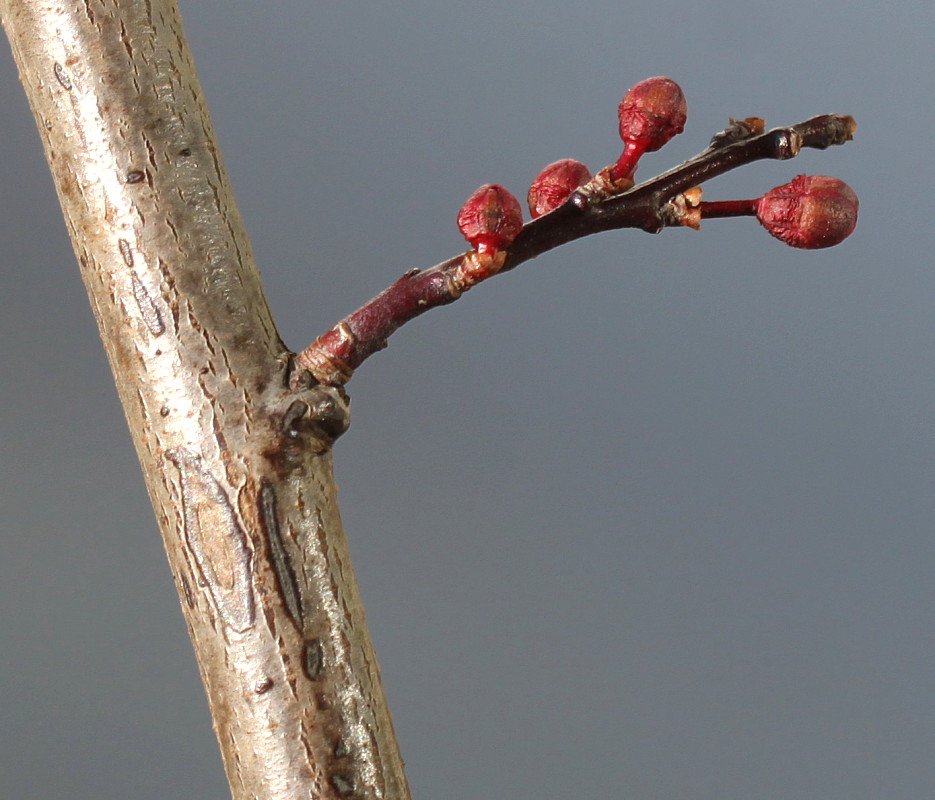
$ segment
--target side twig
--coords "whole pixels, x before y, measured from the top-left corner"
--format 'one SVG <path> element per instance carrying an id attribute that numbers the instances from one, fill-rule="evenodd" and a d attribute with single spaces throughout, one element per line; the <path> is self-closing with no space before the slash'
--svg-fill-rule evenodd
<path id="1" fill-rule="evenodd" d="M 734 123 L 713 138 L 708 149 L 667 172 L 634 186 L 627 180 L 616 184 L 606 179 L 611 167 L 569 195 L 567 200 L 553 210 L 524 225 L 507 250 L 496 253 L 468 251 L 426 270 L 411 269 L 376 297 L 340 321 L 296 356 L 290 383 L 294 388 L 307 384 L 310 379 L 326 385 L 344 385 L 364 360 L 386 346 L 388 337 L 404 323 L 433 308 L 453 302 L 475 283 L 500 272 L 505 272 L 552 249 L 596 232 L 635 227 L 655 234 L 670 225 L 698 226 L 701 216 L 724 216 L 757 213 L 749 200 L 732 207 L 700 202 L 698 185 L 733 169 L 762 159 L 792 159 L 803 148 L 822 149 L 849 141 L 857 125 L 852 117 L 828 114 L 761 133 L 762 121 L 754 118 Z"/>

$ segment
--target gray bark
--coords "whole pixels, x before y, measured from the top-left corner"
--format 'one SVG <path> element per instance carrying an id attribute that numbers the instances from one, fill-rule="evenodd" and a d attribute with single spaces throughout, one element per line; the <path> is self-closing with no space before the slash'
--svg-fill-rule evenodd
<path id="1" fill-rule="evenodd" d="M 329 446 L 347 422 L 347 399 L 339 389 L 287 388 L 290 357 L 273 324 L 224 171 L 173 0 L 0 0 L 0 11 L 35 118 L 160 527 L 206 691 L 233 797 L 278 800 L 298 798 L 408 798 L 408 792 L 339 519 Z"/>

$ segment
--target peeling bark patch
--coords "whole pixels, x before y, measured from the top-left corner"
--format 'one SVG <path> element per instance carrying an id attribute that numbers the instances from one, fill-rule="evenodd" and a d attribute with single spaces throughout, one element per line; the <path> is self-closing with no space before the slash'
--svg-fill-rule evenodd
<path id="1" fill-rule="evenodd" d="M 124 239 L 118 239 L 118 246 L 122 257 L 126 265 L 131 268 L 134 266 L 134 259 L 130 243 Z"/>
<path id="2" fill-rule="evenodd" d="M 189 581 L 183 573 L 180 576 L 180 581 L 185 600 L 189 608 L 193 609 L 195 606 L 195 602 L 192 590 Z"/>
<path id="3" fill-rule="evenodd" d="M 331 778 L 331 782 L 334 788 L 340 796 L 348 796 L 354 792 L 354 785 L 352 780 L 345 776 L 338 774 L 334 774 Z"/>
<path id="4" fill-rule="evenodd" d="M 256 616 L 251 584 L 252 553 L 226 493 L 216 479 L 204 468 L 200 457 L 182 448 L 175 448 L 166 452 L 167 457 L 178 469 L 181 482 L 185 540 L 198 566 L 213 602 L 224 624 L 238 632 L 243 632 L 253 625 Z"/>
<path id="5" fill-rule="evenodd" d="M 166 329 L 160 312 L 134 269 L 134 258 L 131 244 L 126 239 L 119 239 L 118 246 L 122 257 L 126 265 L 130 270 L 132 288 L 135 301 L 145 324 L 150 333 L 154 336 L 161 336 Z"/>
<path id="6" fill-rule="evenodd" d="M 285 413 L 282 422 L 282 429 L 284 433 L 292 438 L 297 438 L 299 435 L 298 427 L 301 421 L 309 412 L 309 406 L 304 402 L 300 400 L 295 400 L 289 407 Z"/>
<path id="7" fill-rule="evenodd" d="M 309 680 L 317 681 L 320 677 L 323 666 L 323 651 L 321 643 L 319 639 L 310 639 L 305 644 L 303 663 L 304 670 Z"/>
<path id="8" fill-rule="evenodd" d="M 288 614 L 298 631 L 302 631 L 303 625 L 301 599 L 296 576 L 282 538 L 277 515 L 276 495 L 273 486 L 264 479 L 261 483 L 259 499 L 261 521 L 265 533 L 280 594 Z"/>
<path id="9" fill-rule="evenodd" d="M 64 67 L 59 63 L 55 61 L 53 69 L 55 76 L 57 80 L 63 88 L 69 91 L 74 87 L 70 77 Z"/>
<path id="10" fill-rule="evenodd" d="M 149 331 L 154 337 L 162 335 L 166 329 L 160 312 L 138 277 L 134 272 L 131 277 L 134 296 L 143 320 Z"/>

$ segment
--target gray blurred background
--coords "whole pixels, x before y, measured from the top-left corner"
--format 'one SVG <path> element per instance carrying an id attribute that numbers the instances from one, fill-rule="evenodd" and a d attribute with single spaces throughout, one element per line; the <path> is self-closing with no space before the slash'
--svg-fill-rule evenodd
<path id="1" fill-rule="evenodd" d="M 757 164 L 706 186 L 708 199 L 756 195 L 800 172 L 836 174 L 861 195 L 861 221 L 853 238 L 832 250 L 802 253 L 780 245 L 750 220 L 709 221 L 700 232 L 608 233 L 548 254 L 405 327 L 353 380 L 354 422 L 335 452 L 343 514 L 413 793 L 419 799 L 606 797 L 711 800 L 935 798 L 935 491 L 935 273 L 931 259 L 934 5 L 928 0 L 881 7 L 858 2 L 517 2 L 183 3 L 181 8 L 224 154 L 282 336 L 297 349 L 412 266 L 427 267 L 464 249 L 453 222 L 460 203 L 479 183 L 501 181 L 521 197 L 538 168 L 559 157 L 577 157 L 596 169 L 617 157 L 615 106 L 630 83 L 663 73 L 680 81 L 690 104 L 686 132 L 642 164 L 643 179 L 699 151 L 730 116 L 761 115 L 773 126 L 831 111 L 853 114 L 860 123 L 855 143 L 790 161 Z M 8 53 L 0 61 L 0 251 L 2 255 L 2 534 L 0 542 L 0 798 L 227 798 L 203 695 L 155 525 L 24 98 Z"/>

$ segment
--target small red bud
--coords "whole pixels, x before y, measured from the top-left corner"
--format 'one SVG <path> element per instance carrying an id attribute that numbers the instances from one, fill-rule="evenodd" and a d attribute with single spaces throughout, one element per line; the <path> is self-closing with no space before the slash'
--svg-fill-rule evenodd
<path id="1" fill-rule="evenodd" d="M 518 200 L 502 186 L 497 184 L 487 184 L 480 187 L 468 197 L 459 212 L 457 219 L 458 228 L 470 245 L 480 253 L 495 253 L 506 249 L 522 229 L 522 213 Z"/>
<path id="2" fill-rule="evenodd" d="M 527 194 L 527 201 L 532 218 L 536 218 L 553 210 L 565 202 L 574 190 L 591 180 L 591 173 L 584 164 L 574 159 L 561 159 L 544 167 L 533 180 Z"/>
<path id="3" fill-rule="evenodd" d="M 666 77 L 657 76 L 643 80 L 635 85 L 625 94 L 618 108 L 619 132 L 624 145 L 624 150 L 614 168 L 612 178 L 618 179 L 631 177 L 636 168 L 637 162 L 643 153 L 658 150 L 674 136 L 682 131 L 687 117 L 687 105 L 681 89 L 677 83 Z"/>
<path id="4" fill-rule="evenodd" d="M 857 222 L 859 202 L 856 193 L 846 184 L 835 177 L 798 175 L 788 183 L 774 188 L 756 201 L 756 217 L 770 234 L 793 247 L 808 249 L 817 249 L 837 245 L 853 232 Z"/>
<path id="5" fill-rule="evenodd" d="M 646 140 L 646 152 L 658 150 L 675 135 L 682 132 L 687 116 L 686 100 L 678 83 L 666 77 L 652 77 L 637 83 L 625 95 L 618 108 L 619 129 L 621 140 L 626 141 L 638 139 Z"/>

